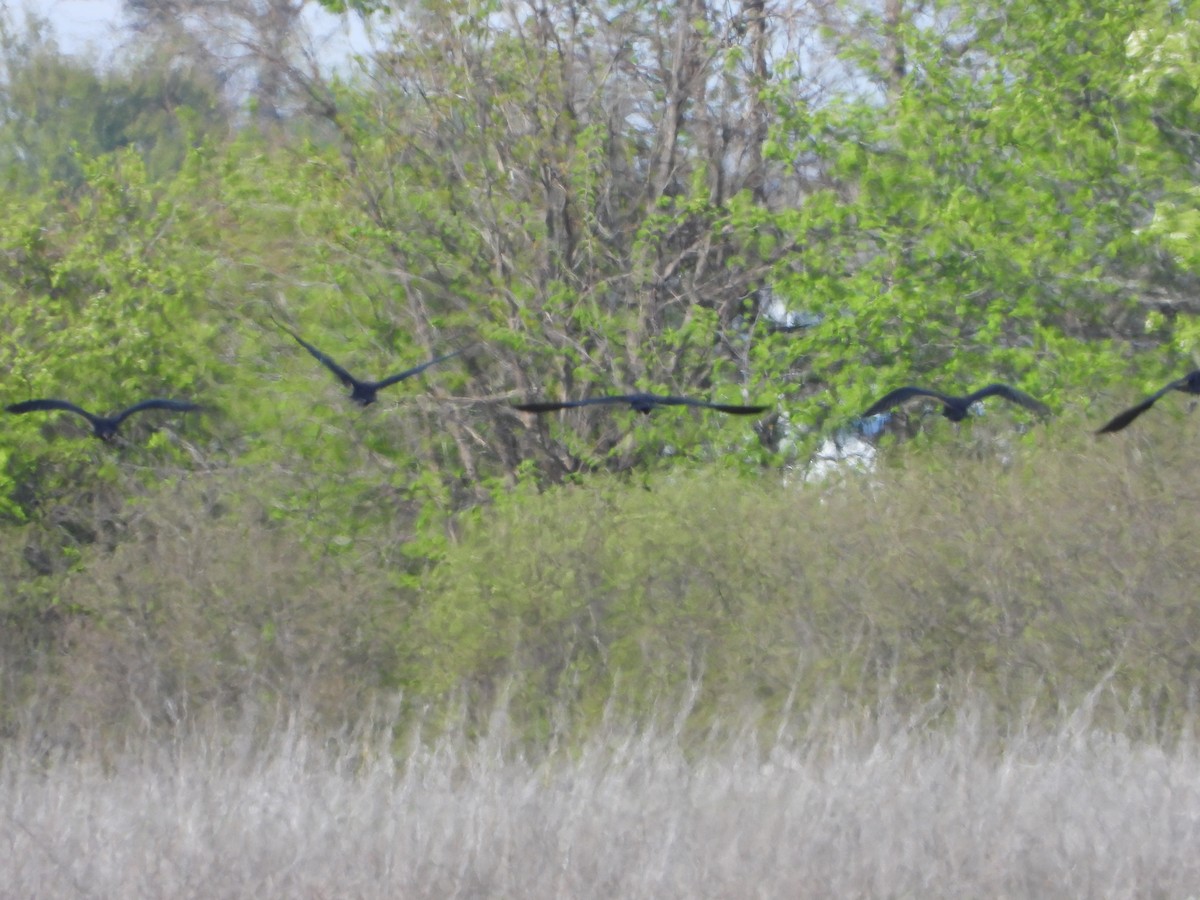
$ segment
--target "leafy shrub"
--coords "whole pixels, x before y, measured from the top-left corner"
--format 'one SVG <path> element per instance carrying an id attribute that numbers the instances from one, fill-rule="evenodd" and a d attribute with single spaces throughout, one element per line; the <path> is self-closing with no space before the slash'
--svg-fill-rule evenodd
<path id="1" fill-rule="evenodd" d="M 1074 702 L 1109 674 L 1117 694 L 1152 705 L 1163 728 L 1191 707 L 1200 674 L 1195 646 L 1200 626 L 1194 595 L 1200 564 L 1190 547 L 1197 500 L 1187 435 L 1168 414 L 1114 441 L 1041 435 L 1012 450 L 1007 464 L 946 446 L 908 461 L 898 447 L 880 471 L 835 484 L 787 486 L 773 476 L 753 479 L 722 472 L 677 473 L 640 486 L 603 478 L 541 494 L 517 492 L 479 519 L 433 574 L 421 610 L 412 684 L 445 693 L 465 683 L 472 698 L 486 706 L 502 688 L 512 692 L 514 710 L 539 732 L 564 708 L 594 720 L 607 705 L 637 716 L 692 684 L 700 685 L 697 723 L 750 707 L 769 712 L 834 692 L 865 699 L 888 692 L 920 702 L 933 694 L 970 685 L 1013 714 L 1031 702 L 1046 710 Z"/>

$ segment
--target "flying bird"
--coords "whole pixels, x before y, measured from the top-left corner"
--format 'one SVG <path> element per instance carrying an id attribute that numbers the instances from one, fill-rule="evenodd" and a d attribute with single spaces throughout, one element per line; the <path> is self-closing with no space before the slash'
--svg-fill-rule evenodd
<path id="1" fill-rule="evenodd" d="M 534 413 L 545 413 L 563 409 L 602 404 L 607 405 L 627 404 L 636 411 L 647 416 L 654 408 L 668 406 L 685 406 L 711 409 L 732 415 L 751 415 L 765 412 L 770 406 L 721 404 L 685 397 L 652 395 L 654 394 L 634 394 L 594 397 L 571 401 L 549 401 L 513 404 L 517 410 Z"/>
<path id="2" fill-rule="evenodd" d="M 113 440 L 121 423 L 132 414 L 149 409 L 162 409 L 183 412 L 202 409 L 200 405 L 185 401 L 156 398 L 140 402 L 110 417 L 97 416 L 70 402 L 56 399 L 35 399 L 8 405 L 7 412 L 19 414 L 37 411 L 61 410 L 75 413 L 86 418 L 91 425 L 95 437 L 105 441 Z"/>
<path id="3" fill-rule="evenodd" d="M 1136 405 L 1120 413 L 1096 432 L 1097 434 L 1112 433 L 1124 429 L 1143 413 L 1153 406 L 1157 400 L 1171 391 L 1176 390 L 1186 393 L 1196 395 L 1200 394 L 1200 370 L 1195 370 L 1183 377 L 1171 382 Z"/>
<path id="4" fill-rule="evenodd" d="M 416 375 L 433 365 L 465 352 L 465 348 L 432 359 L 426 362 L 378 381 L 365 381 L 357 379 L 327 355 L 289 329 L 284 329 L 316 359 L 332 372 L 343 384 L 351 389 L 350 400 L 365 407 L 376 401 L 379 390 L 407 379 Z"/>
<path id="5" fill-rule="evenodd" d="M 1043 416 L 1050 414 L 1049 408 L 1034 398 L 1010 386 L 998 383 L 993 383 L 965 396 L 951 396 L 933 390 L 912 386 L 906 386 L 893 390 L 877 401 L 861 414 L 861 418 L 869 418 L 900 404 L 914 397 L 923 396 L 932 397 L 943 404 L 942 414 L 951 421 L 960 422 L 964 420 L 973 404 L 989 396 L 998 396 L 1034 411 Z"/>

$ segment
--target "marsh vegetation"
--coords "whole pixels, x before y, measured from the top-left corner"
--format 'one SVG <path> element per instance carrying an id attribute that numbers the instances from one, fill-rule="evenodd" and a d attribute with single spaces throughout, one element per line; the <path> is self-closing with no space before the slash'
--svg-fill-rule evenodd
<path id="1" fill-rule="evenodd" d="M 19 865 L 5 868 L 3 892 L 27 895 L 316 895 L 744 896 L 748 884 L 761 895 L 1183 894 L 1196 877 L 1196 605 L 1197 561 L 1188 536 L 1198 498 L 1180 422 L 1151 423 L 1133 443 L 1049 439 L 1015 450 L 1006 465 L 962 450 L 939 466 L 895 464 L 814 486 L 720 472 L 633 482 L 618 478 L 513 494 L 464 523 L 435 569 L 407 580 L 362 561 L 386 547 L 312 545 L 299 517 L 210 501 L 232 491 L 218 479 L 190 479 L 143 498 L 114 541 L 83 547 L 76 574 L 55 576 L 54 614 L 5 630 L 6 734 L 0 828 Z"/>

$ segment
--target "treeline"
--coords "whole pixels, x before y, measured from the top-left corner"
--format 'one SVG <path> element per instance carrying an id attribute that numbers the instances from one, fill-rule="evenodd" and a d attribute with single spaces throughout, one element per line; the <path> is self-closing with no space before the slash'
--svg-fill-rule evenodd
<path id="1" fill-rule="evenodd" d="M 246 4 L 242 14 L 197 0 L 130 10 L 149 41 L 130 61 L 100 69 L 57 54 L 51 37 L 6 22 L 2 169 L 6 174 L 4 367 L 26 393 L 94 391 L 98 406 L 125 399 L 97 383 L 190 391 L 228 409 L 228 424 L 209 433 L 237 456 L 262 445 L 279 448 L 297 413 L 275 417 L 288 396 L 311 392 L 268 319 L 278 315 L 339 356 L 416 359 L 477 340 L 484 348 L 461 376 L 437 381 L 444 401 L 405 422 L 402 452 L 476 492 L 533 471 L 553 481 L 573 472 L 649 463 L 668 439 L 689 458 L 722 458 L 735 447 L 760 464 L 781 448 L 797 457 L 890 386 L 914 380 L 949 387 L 1005 378 L 1067 414 L 1087 413 L 1096 394 L 1139 373 L 1152 384 L 1176 372 L 1196 335 L 1189 233 L 1195 156 L 1188 138 L 1192 27 L 1178 6 L 998 3 L 956 12 L 900 3 L 835 12 L 793 6 L 557 5 L 431 3 L 372 16 L 374 49 L 351 73 L 327 74 L 306 55 L 301 20 L 279 5 Z M 600 412 L 578 414 L 566 428 L 532 428 L 497 399 L 580 395 L 613 387 L 774 402 L 784 420 L 761 451 L 734 435 L 654 434 L 630 449 L 623 424 Z M 2 439 L 9 458 L 29 434 L 7 429 Z M 8 495 L 27 473 L 8 471 Z M 283 390 L 259 389 L 276 372 Z"/>
<path id="2" fill-rule="evenodd" d="M 1044 400 L 1067 422 L 1100 424 L 1114 404 L 1180 375 L 1196 342 L 1196 98 L 1200 93 L 1200 41 L 1191 4 L 991 2 L 960 9 L 919 2 L 803 4 L 425 2 L 414 5 L 324 3 L 347 20 L 370 22 L 370 53 L 332 69 L 307 40 L 299 6 L 291 3 L 129 2 L 136 38 L 104 65 L 61 54 L 44 25 L 3 18 L 0 81 L 0 356 L 8 402 L 56 395 L 104 412 L 145 396 L 185 397 L 213 411 L 163 430 L 131 421 L 130 442 L 116 451 L 74 438 L 77 424 L 14 416 L 0 431 L 0 513 L 15 557 L 10 615 L 20 634 L 59 635 L 61 586 L 96 547 L 116 547 L 138 516 L 129 499 L 153 495 L 161 482 L 232 470 L 265 522 L 298 519 L 315 553 L 346 553 L 387 572 L 395 589 L 413 589 L 454 543 L 464 514 L 522 484 L 546 485 L 599 472 L 730 468 L 746 474 L 792 467 L 888 388 L 913 381 L 951 390 L 1003 379 Z M 512 410 L 511 399 L 578 397 L 613 389 L 694 395 L 729 403 L 771 403 L 777 414 L 758 429 L 688 413 L 638 421 L 594 407 L 533 424 Z M 478 348 L 361 416 L 275 322 L 284 322 L 353 369 L 385 373 L 470 344 Z"/>

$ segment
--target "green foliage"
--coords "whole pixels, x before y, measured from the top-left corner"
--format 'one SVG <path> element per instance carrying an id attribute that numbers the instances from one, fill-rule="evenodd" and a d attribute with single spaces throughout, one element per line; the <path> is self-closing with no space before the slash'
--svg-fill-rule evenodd
<path id="1" fill-rule="evenodd" d="M 514 724 L 532 736 L 553 728 L 565 708 L 585 722 L 615 713 L 641 719 L 695 686 L 694 725 L 758 710 L 768 716 L 839 695 L 857 703 L 878 696 L 908 697 L 917 705 L 939 691 L 982 690 L 1006 713 L 1072 708 L 1111 675 L 1118 705 L 1153 697 L 1160 726 L 1174 728 L 1187 713 L 1198 675 L 1191 646 L 1199 625 L 1192 600 L 1193 556 L 1186 549 L 1193 498 L 1189 443 L 1165 414 L 1131 442 L 1085 446 L 1077 438 L 1051 438 L 1015 454 L 1008 468 L 958 452 L 941 467 L 900 466 L 830 487 L 799 487 L 714 472 L 654 479 L 645 488 L 602 479 L 545 493 L 517 492 L 470 527 L 431 577 L 419 611 L 409 689 L 434 695 L 466 686 L 471 708 L 484 712 L 502 694 Z"/>
<path id="2" fill-rule="evenodd" d="M 85 179 L 85 162 L 95 157 L 127 149 L 137 152 L 154 176 L 169 174 L 180 166 L 187 151 L 203 134 L 218 131 L 224 123 L 218 91 L 185 67 L 152 55 L 136 55 L 121 69 L 98 70 L 92 63 L 61 54 L 46 23 L 30 15 L 20 28 L 7 11 L 0 11 L 0 176 L 10 189 L 29 192 L 52 186 L 75 187 Z"/>
<path id="3" fill-rule="evenodd" d="M 9 196 L 8 213 L 0 227 L 0 244 L 13 249 L 4 257 L 5 287 L 0 312 L 0 360 L 10 375 L 8 401 L 45 396 L 66 398 L 103 414 L 149 396 L 196 397 L 229 371 L 219 362 L 217 328 L 199 317 L 205 306 L 211 260 L 194 245 L 204 227 L 170 191 L 151 185 L 139 155 L 129 152 L 83 164 L 85 180 L 69 203 L 56 202 L 54 188 L 32 197 Z M 6 460 L 4 497 L 12 514 L 14 494 L 53 495 L 79 477 L 79 466 L 95 464 L 97 451 L 88 441 L 64 440 L 47 443 L 42 435 L 47 417 L 34 415 L 15 420 L 0 438 Z M 64 436 L 88 433 L 77 419 L 61 429 Z M 137 435 L 145 423 L 131 420 L 127 431 Z"/>
<path id="4" fill-rule="evenodd" d="M 1145 269 L 1158 251 L 1140 226 L 1145 203 L 1160 175 L 1131 167 L 1130 143 L 1153 138 L 1120 100 L 1128 75 L 1126 41 L 1138 16 L 1131 10 L 1098 17 L 1082 7 L 1072 14 L 1031 2 L 1004 16 L 1008 27 L 994 32 L 985 25 L 962 57 L 948 57 L 943 42 L 906 32 L 910 74 L 893 103 L 842 103 L 814 113 L 782 90 L 777 97 L 778 129 L 771 150 L 784 159 L 802 152 L 827 161 L 833 185 L 812 197 L 785 221 L 804 250 L 779 273 L 773 287 L 789 306 L 818 314 L 824 321 L 798 338 L 791 338 L 828 394 L 799 403 L 799 414 L 820 419 L 830 400 L 848 414 L 890 386 L 916 381 L 950 389 L 1004 378 L 1062 409 L 1087 403 L 1087 394 L 1123 373 L 1121 347 L 1101 339 L 1139 333 L 1138 296 L 1129 290 L 1133 269 Z"/>

